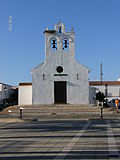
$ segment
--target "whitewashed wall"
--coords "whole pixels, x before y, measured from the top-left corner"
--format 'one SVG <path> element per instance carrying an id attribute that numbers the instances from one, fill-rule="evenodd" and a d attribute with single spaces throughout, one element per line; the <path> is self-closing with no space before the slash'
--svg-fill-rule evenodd
<path id="1" fill-rule="evenodd" d="M 89 85 L 88 81 L 89 69 L 83 65 L 80 64 L 75 61 L 75 34 L 73 31 L 69 32 L 65 32 L 65 26 L 64 24 L 55 25 L 55 28 L 56 32 L 45 32 L 45 62 L 40 65 L 32 70 L 32 100 L 33 104 L 50 104 L 54 103 L 54 82 L 57 81 L 66 81 L 67 86 L 67 103 L 72 104 L 89 104 Z M 66 74 L 66 76 L 55 76 L 55 74 L 58 74 L 56 70 L 57 66 L 62 66 L 64 71 L 60 74 Z M 57 48 L 54 52 L 51 47 L 51 39 L 54 39 L 54 37 L 57 41 Z M 67 51 L 63 49 L 63 41 L 65 38 L 68 39 L 69 43 L 69 47 Z M 58 33 L 57 28 L 59 28 L 59 25 L 62 27 L 63 33 Z M 44 74 L 44 78 L 43 80 L 43 76 Z M 78 79 L 77 77 L 78 74 Z"/>
<path id="2" fill-rule="evenodd" d="M 33 104 L 50 104 L 54 103 L 54 81 L 66 81 L 67 83 L 67 103 L 74 104 L 89 104 L 89 90 L 88 75 L 89 69 L 82 65 L 73 61 L 73 56 L 72 58 L 71 54 L 63 53 L 53 53 L 50 58 L 52 60 L 49 60 L 45 63 L 40 66 L 39 66 L 32 70 L 32 75 L 33 95 L 32 100 L 33 98 Z M 67 76 L 54 76 L 54 74 L 58 74 L 56 71 L 56 67 L 58 66 L 62 66 L 64 70 L 63 70 L 62 74 L 67 74 Z M 44 80 L 43 79 L 43 74 L 45 75 Z M 77 73 L 79 76 L 78 80 L 77 78 Z M 59 60 L 59 64 L 58 62 Z"/>
<path id="3" fill-rule="evenodd" d="M 18 104 L 19 106 L 26 105 L 31 105 L 32 103 L 32 85 L 27 85 L 29 86 L 19 86 L 18 97 Z"/>
<path id="4" fill-rule="evenodd" d="M 114 98 L 119 98 L 120 100 L 120 85 L 108 85 L 107 90 L 108 88 L 108 100 L 110 100 Z M 97 86 L 94 85 L 94 87 L 98 89 L 98 91 L 100 91 L 104 93 L 105 95 L 105 86 L 103 85 L 99 86 L 95 85 Z"/>
<path id="5" fill-rule="evenodd" d="M 97 89 L 95 87 L 89 86 L 89 103 L 91 104 L 95 104 L 96 106 L 96 99 L 95 101 L 96 95 L 96 91 Z"/>

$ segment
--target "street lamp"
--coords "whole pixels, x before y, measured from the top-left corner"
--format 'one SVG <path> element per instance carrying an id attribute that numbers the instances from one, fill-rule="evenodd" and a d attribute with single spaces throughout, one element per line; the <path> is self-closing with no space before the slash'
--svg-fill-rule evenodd
<path id="1" fill-rule="evenodd" d="M 4 89 L 5 93 L 5 108 L 6 106 L 6 100 L 7 96 L 6 98 L 7 87 L 5 85 Z"/>

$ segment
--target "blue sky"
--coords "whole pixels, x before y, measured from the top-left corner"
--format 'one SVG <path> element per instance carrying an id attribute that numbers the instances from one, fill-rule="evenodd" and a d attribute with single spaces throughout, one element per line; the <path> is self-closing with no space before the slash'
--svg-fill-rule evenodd
<path id="1" fill-rule="evenodd" d="M 66 31 L 70 31 L 73 25 L 76 36 L 76 60 L 85 65 L 91 69 L 90 80 L 99 80 L 100 76 L 100 63 L 103 62 L 103 80 L 117 80 L 118 77 L 120 77 L 120 0 L 59 0 L 61 1 L 55 0 L 0 0 L 0 82 L 16 85 L 20 82 L 30 82 L 32 79 L 30 71 L 34 67 L 44 61 L 44 36 L 43 32 L 46 28 L 53 29 L 55 24 L 60 21 L 66 24 Z M 12 15 L 13 21 L 13 29 L 11 33 L 8 29 L 8 17 Z"/>

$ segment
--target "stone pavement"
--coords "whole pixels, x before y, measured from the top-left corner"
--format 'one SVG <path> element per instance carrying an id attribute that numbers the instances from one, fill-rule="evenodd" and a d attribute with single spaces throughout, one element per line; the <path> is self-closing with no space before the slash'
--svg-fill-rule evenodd
<path id="1" fill-rule="evenodd" d="M 99 120 L 101 119 L 81 120 L 55 120 L 50 120 L 28 121 L 23 122 L 21 121 L 16 121 L 6 122 L 0 121 L 0 160 L 29 160 L 52 159 L 56 160 L 63 159 L 69 159 L 67 160 L 74 159 L 120 159 L 120 119 L 109 119 Z"/>

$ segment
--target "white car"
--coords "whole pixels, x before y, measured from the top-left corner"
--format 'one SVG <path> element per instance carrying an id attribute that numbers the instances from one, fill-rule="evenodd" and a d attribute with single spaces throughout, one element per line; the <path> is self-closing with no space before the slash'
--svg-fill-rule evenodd
<path id="1" fill-rule="evenodd" d="M 111 100 L 107 103 L 108 108 L 109 107 L 114 107 L 115 108 L 116 107 L 115 102 L 116 99 L 113 99 Z M 119 109 L 120 107 L 120 99 L 119 101 Z"/>

